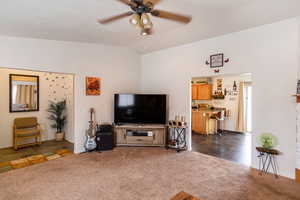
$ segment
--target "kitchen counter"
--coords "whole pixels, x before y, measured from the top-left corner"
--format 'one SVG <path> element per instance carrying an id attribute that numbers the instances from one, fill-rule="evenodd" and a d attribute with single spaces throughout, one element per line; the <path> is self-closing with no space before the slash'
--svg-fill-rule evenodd
<path id="1" fill-rule="evenodd" d="M 208 109 L 192 109 L 192 112 L 200 112 L 213 113 L 217 113 L 222 111 L 226 109 L 222 108 L 216 108 L 212 109 L 206 108 Z"/>
<path id="2" fill-rule="evenodd" d="M 206 134 L 206 135 L 210 134 L 214 134 L 216 133 L 218 128 L 218 124 L 216 119 L 212 119 L 211 116 L 216 114 L 220 112 L 226 110 L 223 108 L 216 108 L 212 109 L 193 109 L 192 112 L 192 130 L 197 133 L 202 134 Z"/>

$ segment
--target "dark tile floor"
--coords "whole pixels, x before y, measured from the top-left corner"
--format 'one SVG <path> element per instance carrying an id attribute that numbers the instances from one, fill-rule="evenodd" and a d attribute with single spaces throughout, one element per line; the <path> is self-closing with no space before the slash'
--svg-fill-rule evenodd
<path id="1" fill-rule="evenodd" d="M 206 154 L 224 159 L 236 162 L 245 165 L 250 166 L 251 162 L 251 134 L 247 133 L 243 134 L 234 133 L 230 132 L 227 132 L 221 136 L 217 135 L 201 135 L 193 132 L 192 139 L 192 150 L 198 152 Z"/>
<path id="2" fill-rule="evenodd" d="M 50 141 L 44 141 L 41 145 L 37 146 L 33 146 L 22 148 L 18 150 L 17 151 L 12 148 L 6 148 L 0 149 L 0 162 L 6 162 L 18 159 L 23 158 L 34 155 L 42 154 L 53 153 L 57 150 L 62 149 L 67 149 L 73 152 L 73 144 L 67 141 L 58 141 L 52 140 Z"/>

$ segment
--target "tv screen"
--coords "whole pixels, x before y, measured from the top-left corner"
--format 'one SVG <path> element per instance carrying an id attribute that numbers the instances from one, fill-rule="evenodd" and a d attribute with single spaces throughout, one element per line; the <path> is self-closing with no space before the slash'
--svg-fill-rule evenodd
<path id="1" fill-rule="evenodd" d="M 157 95 L 135 94 L 115 94 L 114 118 L 114 122 L 117 124 L 128 123 L 149 124 L 166 124 L 166 95 Z"/>

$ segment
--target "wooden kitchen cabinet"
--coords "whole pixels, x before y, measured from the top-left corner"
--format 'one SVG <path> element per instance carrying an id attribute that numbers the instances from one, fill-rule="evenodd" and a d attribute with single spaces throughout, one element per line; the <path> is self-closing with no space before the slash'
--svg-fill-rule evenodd
<path id="1" fill-rule="evenodd" d="M 198 100 L 198 85 L 193 84 L 192 87 L 192 100 Z"/>
<path id="2" fill-rule="evenodd" d="M 192 100 L 211 100 L 212 98 L 212 85 L 210 84 L 193 84 L 192 87 Z"/>
<path id="3" fill-rule="evenodd" d="M 204 112 L 198 111 L 192 111 L 192 130 L 195 132 L 204 134 L 206 131 L 206 115 L 205 117 Z"/>
<path id="4" fill-rule="evenodd" d="M 199 134 L 204 134 L 208 135 L 209 134 L 214 134 L 216 131 L 217 133 L 217 120 L 209 118 L 214 113 L 215 113 L 214 111 L 200 110 L 195 110 L 197 111 L 192 111 L 192 131 L 193 131 Z"/>
<path id="5" fill-rule="evenodd" d="M 199 85 L 198 88 L 198 100 L 211 100 L 212 98 L 212 85 L 210 84 L 201 84 L 203 85 Z"/>

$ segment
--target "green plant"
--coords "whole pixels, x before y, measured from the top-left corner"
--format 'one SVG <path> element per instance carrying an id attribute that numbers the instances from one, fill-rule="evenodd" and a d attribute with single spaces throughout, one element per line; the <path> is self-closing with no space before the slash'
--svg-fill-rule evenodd
<path id="1" fill-rule="evenodd" d="M 258 138 L 258 141 L 261 146 L 265 148 L 270 149 L 275 148 L 273 147 L 277 146 L 277 139 L 273 134 L 269 133 L 265 133 L 261 134 Z"/>
<path id="2" fill-rule="evenodd" d="M 221 100 L 225 99 L 225 95 L 221 94 L 216 94 L 218 95 L 212 95 L 213 100 L 214 99 L 218 99 Z"/>
<path id="3" fill-rule="evenodd" d="M 48 119 L 52 121 L 51 127 L 56 129 L 56 133 L 61 133 L 64 129 L 64 127 L 67 121 L 67 115 L 65 114 L 66 108 L 66 100 L 62 100 L 64 101 L 55 102 L 51 101 L 48 102 L 50 103 L 48 108 L 47 111 L 50 115 L 49 115 Z"/>

